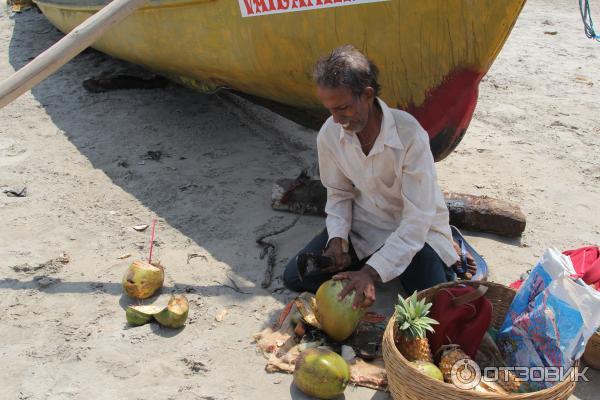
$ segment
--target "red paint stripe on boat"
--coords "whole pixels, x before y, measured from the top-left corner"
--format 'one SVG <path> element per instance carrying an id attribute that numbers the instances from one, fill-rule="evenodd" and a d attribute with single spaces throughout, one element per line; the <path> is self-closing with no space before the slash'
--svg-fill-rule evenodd
<path id="1" fill-rule="evenodd" d="M 469 70 L 461 70 L 453 73 L 446 78 L 441 85 L 430 91 L 425 102 L 419 107 L 409 107 L 407 111 L 415 117 L 429 134 L 433 154 L 436 161 L 443 159 L 458 145 L 470 122 L 477 102 L 479 84 L 485 73 Z"/>

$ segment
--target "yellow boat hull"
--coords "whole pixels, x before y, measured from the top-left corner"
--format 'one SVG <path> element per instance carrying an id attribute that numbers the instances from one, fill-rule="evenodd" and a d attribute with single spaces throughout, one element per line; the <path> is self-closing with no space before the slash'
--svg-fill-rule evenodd
<path id="1" fill-rule="evenodd" d="M 103 52 L 162 73 L 203 91 L 224 87 L 317 114 L 323 111 L 315 95 L 311 72 L 316 60 L 341 44 L 352 44 L 365 52 L 380 68 L 381 96 L 389 105 L 412 112 L 429 132 L 435 159 L 442 159 L 458 144 L 468 125 L 476 102 L 478 82 L 488 70 L 504 43 L 526 0 L 396 0 L 243 18 L 238 2 L 221 0 L 153 0 L 106 33 L 93 47 Z M 105 0 L 38 0 L 37 4 L 49 20 L 64 33 L 69 32 L 105 4 Z"/>

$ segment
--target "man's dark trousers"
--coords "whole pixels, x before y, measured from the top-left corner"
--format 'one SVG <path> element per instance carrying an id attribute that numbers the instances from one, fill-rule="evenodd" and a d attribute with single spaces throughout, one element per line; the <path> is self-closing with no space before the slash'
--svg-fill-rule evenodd
<path id="1" fill-rule="evenodd" d="M 406 270 L 400 275 L 399 279 L 407 294 L 411 294 L 415 291 L 423 290 L 441 283 L 453 280 L 453 273 L 444 263 L 432 247 L 425 243 L 424 247 L 416 254 Z M 321 284 L 336 274 L 324 271 L 315 271 L 305 276 L 303 280 L 299 278 L 296 260 L 299 254 L 309 253 L 322 254 L 327 244 L 328 238 L 327 230 L 325 229 L 311 240 L 298 254 L 291 259 L 284 270 L 283 279 L 285 286 L 289 289 L 298 292 L 306 291 L 315 293 Z M 349 252 L 352 261 L 347 271 L 358 271 L 368 262 L 369 257 L 359 260 L 350 241 Z"/>

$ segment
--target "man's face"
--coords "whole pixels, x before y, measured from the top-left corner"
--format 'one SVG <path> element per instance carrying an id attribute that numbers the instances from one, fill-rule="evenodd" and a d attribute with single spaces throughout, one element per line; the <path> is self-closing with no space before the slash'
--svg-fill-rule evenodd
<path id="1" fill-rule="evenodd" d="M 317 86 L 317 95 L 321 102 L 329 111 L 332 115 L 335 122 L 340 124 L 345 131 L 354 132 L 360 132 L 366 127 L 369 114 L 369 106 L 374 98 L 374 90 L 368 86 L 360 96 L 356 96 L 349 88 L 345 87 L 332 88 Z"/>

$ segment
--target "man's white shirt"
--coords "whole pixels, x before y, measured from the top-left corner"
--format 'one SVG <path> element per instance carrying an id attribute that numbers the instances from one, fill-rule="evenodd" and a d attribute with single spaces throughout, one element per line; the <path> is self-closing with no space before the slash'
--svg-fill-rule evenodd
<path id="1" fill-rule="evenodd" d="M 427 134 L 414 117 L 403 111 L 391 109 L 381 100 L 377 99 L 383 112 L 381 130 L 368 155 L 363 154 L 359 140 L 355 133 L 346 131 L 330 117 L 321 128 L 317 138 L 320 178 L 327 190 L 326 221 L 329 239 L 336 237 L 350 239 L 359 259 L 372 255 L 368 262 L 378 273 L 383 282 L 387 282 L 403 273 L 417 252 L 427 243 L 433 248 L 447 266 L 454 264 L 459 259 L 453 247 L 449 221 L 449 213 L 437 181 L 437 176 Z"/>

